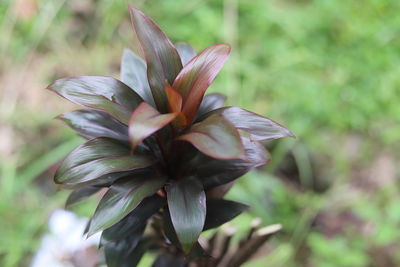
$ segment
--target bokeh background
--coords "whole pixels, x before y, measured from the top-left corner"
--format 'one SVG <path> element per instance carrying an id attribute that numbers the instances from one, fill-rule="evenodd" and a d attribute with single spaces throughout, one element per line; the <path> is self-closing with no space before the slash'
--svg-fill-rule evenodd
<path id="1" fill-rule="evenodd" d="M 270 163 L 238 180 L 228 197 L 252 205 L 251 211 L 232 222 L 239 229 L 247 227 L 252 218 L 261 217 L 264 225 L 282 223 L 283 229 L 247 266 L 295 266 L 326 267 L 400 266 L 400 185 L 399 181 L 400 135 L 400 1 L 396 0 L 250 0 L 137 0 L 131 2 L 153 18 L 174 41 L 188 41 L 198 52 L 209 45 L 220 42 L 231 43 L 233 50 L 232 55 L 210 90 L 228 95 L 228 104 L 239 105 L 282 123 L 294 132 L 298 138 L 267 143 L 273 158 Z M 28 266 L 47 228 L 48 217 L 56 209 L 62 207 L 68 192 L 57 190 L 51 179 L 58 162 L 82 140 L 60 122 L 52 119 L 58 114 L 72 110 L 75 106 L 44 89 L 51 81 L 62 77 L 80 75 L 102 75 L 118 77 L 120 57 L 125 46 L 138 51 L 129 20 L 126 1 L 91 0 L 0 0 L 0 267 Z M 91 215 L 97 198 L 73 208 L 81 216 Z"/>

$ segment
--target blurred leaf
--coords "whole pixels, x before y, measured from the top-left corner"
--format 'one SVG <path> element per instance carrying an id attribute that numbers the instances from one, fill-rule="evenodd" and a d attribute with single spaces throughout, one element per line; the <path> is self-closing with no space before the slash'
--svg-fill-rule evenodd
<path id="1" fill-rule="evenodd" d="M 111 77 L 93 76 L 83 76 L 79 77 L 59 79 L 47 87 L 49 89 L 75 103 L 110 113 L 114 117 L 123 123 L 127 124 L 129 120 L 131 112 L 139 103 L 143 101 L 139 95 L 123 83 Z"/>
<path id="2" fill-rule="evenodd" d="M 206 95 L 205 95 L 201 103 L 200 107 L 196 116 L 199 117 L 206 113 L 221 107 L 223 106 L 226 100 L 226 96 L 223 95 L 218 93 L 211 93 Z"/>
<path id="3" fill-rule="evenodd" d="M 142 99 L 154 107 L 155 107 L 154 101 L 147 78 L 147 67 L 145 62 L 142 58 L 138 56 L 132 51 L 126 48 L 123 53 L 121 64 L 121 81 L 123 82 L 131 88 L 142 97 Z"/>
<path id="4" fill-rule="evenodd" d="M 56 173 L 54 179 L 56 183 L 71 184 L 81 183 L 93 180 L 107 174 L 143 168 L 147 167 L 154 163 L 154 160 L 145 155 L 131 155 L 129 148 L 111 139 L 105 138 L 97 138 L 88 141 L 77 148 L 68 155 Z"/>
<path id="5" fill-rule="evenodd" d="M 195 124 L 190 128 L 189 132 L 179 137 L 179 139 L 189 142 L 206 155 L 218 159 L 242 159 L 245 155 L 243 146 L 238 131 L 220 115 L 212 115 L 203 121 Z"/>
<path id="6" fill-rule="evenodd" d="M 212 82 L 222 67 L 230 52 L 230 47 L 225 44 L 217 44 L 219 45 L 214 45 L 207 48 L 200 53 L 186 65 L 184 67 L 176 78 L 172 87 L 182 95 L 183 99 L 183 112 L 186 116 L 189 123 L 193 120 L 198 110 L 206 90 Z"/>
<path id="7" fill-rule="evenodd" d="M 181 256 L 176 256 L 169 254 L 162 254 L 158 256 L 152 265 L 152 267 L 183 267 L 187 266 L 187 265 L 183 257 Z"/>
<path id="8" fill-rule="evenodd" d="M 58 118 L 63 121 L 72 129 L 82 136 L 88 139 L 91 139 L 99 137 L 107 137 L 123 141 L 129 141 L 128 134 L 128 130 L 127 126 L 122 124 L 107 113 L 101 111 L 91 110 L 78 110 L 63 114 L 57 117 Z"/>
<path id="9" fill-rule="evenodd" d="M 106 261 L 108 267 L 126 267 L 135 266 L 133 262 L 138 258 L 140 259 L 139 255 L 142 253 L 139 243 L 142 237 L 145 228 L 145 224 L 142 224 L 132 232 L 123 239 L 115 242 L 109 242 L 104 245 L 104 249 Z"/>
<path id="10" fill-rule="evenodd" d="M 142 102 L 133 113 L 129 122 L 129 133 L 130 139 L 132 146 L 132 150 L 146 138 L 162 128 L 172 121 L 177 115 L 177 113 L 160 114 L 157 110 L 145 102 Z"/>
<path id="11" fill-rule="evenodd" d="M 249 208 L 249 206 L 236 202 L 223 199 L 219 199 L 207 198 L 206 202 L 207 212 L 203 231 L 214 228 L 218 227 L 223 224 L 231 220 Z"/>
<path id="12" fill-rule="evenodd" d="M 167 103 L 164 88 L 167 83 L 172 84 L 182 67 L 181 60 L 177 51 L 172 43 L 168 38 L 156 24 L 142 12 L 130 5 L 129 7 L 133 26 L 144 53 L 147 64 L 147 73 L 148 79 L 154 99 L 158 109 L 162 113 L 167 112 Z"/>
<path id="13" fill-rule="evenodd" d="M 206 197 L 201 184 L 196 178 L 189 178 L 173 183 L 166 188 L 168 205 L 173 226 L 180 242 L 185 253 L 189 253 L 193 246 L 193 245 L 197 240 L 203 228 L 206 214 L 206 208 L 205 199 Z"/>
<path id="14" fill-rule="evenodd" d="M 102 241 L 107 242 L 121 240 L 124 236 L 129 236 L 132 231 L 135 231 L 143 225 L 146 224 L 148 219 L 155 213 L 160 209 L 165 202 L 165 198 L 161 198 L 161 197 L 157 195 L 152 195 L 154 196 L 147 197 L 132 211 L 123 219 L 114 225 L 107 229 L 103 231 L 102 236 Z"/>
<path id="15" fill-rule="evenodd" d="M 158 189 L 162 187 L 166 181 L 166 177 L 155 175 L 151 176 L 145 176 L 132 178 L 128 177 L 114 183 L 103 197 L 100 202 L 91 220 L 90 228 L 88 234 L 89 236 L 102 229 L 105 229 L 117 223 L 138 206 L 143 199 L 155 193 Z"/>
<path id="16" fill-rule="evenodd" d="M 83 200 L 100 191 L 101 187 L 91 186 L 92 185 L 87 185 L 74 190 L 69 196 L 66 202 L 66 207 L 70 207 L 70 206 L 79 202 Z"/>
<path id="17" fill-rule="evenodd" d="M 187 64 L 190 60 L 196 56 L 196 52 L 194 50 L 192 46 L 191 47 L 188 43 L 182 42 L 178 42 L 180 43 L 175 44 L 177 50 L 180 56 L 182 63 L 183 66 Z"/>

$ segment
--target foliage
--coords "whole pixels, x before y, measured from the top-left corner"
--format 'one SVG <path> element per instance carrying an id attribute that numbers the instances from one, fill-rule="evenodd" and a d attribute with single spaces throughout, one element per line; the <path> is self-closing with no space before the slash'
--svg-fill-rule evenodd
<path id="1" fill-rule="evenodd" d="M 220 199 L 224 194 L 215 193 L 216 187 L 223 188 L 251 169 L 265 164 L 270 158 L 260 141 L 294 136 L 289 130 L 269 119 L 237 107 L 222 107 L 225 97 L 219 94 L 204 95 L 207 89 L 221 69 L 230 52 L 230 47 L 225 44 L 213 45 L 196 54 L 188 44 L 174 45 L 155 23 L 136 8 L 130 6 L 132 23 L 144 53 L 145 61 L 130 51 L 125 51 L 121 67 L 121 81 L 109 77 L 87 76 L 58 79 L 47 88 L 67 99 L 91 109 L 73 111 L 59 117 L 70 127 L 89 140 L 70 153 L 58 169 L 54 178 L 55 182 L 74 189 L 67 202 L 71 205 L 97 192 L 103 187 L 108 189 L 102 198 L 86 230 L 89 236 L 103 229 L 101 244 L 105 247 L 106 262 L 110 266 L 135 265 L 149 247 L 161 249 L 160 241 L 151 236 L 143 235 L 148 220 L 156 214 L 162 217 L 166 244 L 171 243 L 187 257 L 200 257 L 202 248 L 197 241 L 202 231 L 217 227 L 235 217 L 245 210 L 245 205 Z M 158 258 L 156 264 L 166 264 L 171 259 Z"/>

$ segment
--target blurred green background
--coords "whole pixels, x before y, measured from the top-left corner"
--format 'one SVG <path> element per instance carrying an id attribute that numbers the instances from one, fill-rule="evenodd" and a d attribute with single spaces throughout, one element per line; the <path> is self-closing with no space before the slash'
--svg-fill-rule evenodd
<path id="1" fill-rule="evenodd" d="M 295 266 L 326 267 L 400 266 L 400 185 L 399 181 L 400 133 L 400 1 L 396 0 L 268 0 L 138 0 L 132 2 L 156 21 L 173 41 L 188 41 L 198 51 L 214 43 L 226 42 L 232 45 L 232 55 L 210 90 L 229 95 L 228 104 L 239 105 L 282 123 L 296 134 L 297 139 L 268 142 L 273 159 L 270 163 L 238 180 L 228 197 L 252 205 L 251 211 L 232 222 L 240 229 L 247 227 L 252 218 L 261 216 L 264 225 L 282 223 L 283 229 L 247 266 Z M 47 220 L 52 211 L 63 206 L 68 192 L 60 191 L 53 185 L 51 177 L 58 162 L 82 140 L 53 117 L 76 107 L 44 89 L 52 81 L 61 77 L 79 75 L 102 75 L 118 77 L 120 57 L 125 46 L 138 51 L 129 20 L 126 1 L 92 0 L 0 0 L 0 263 L 0 267 L 27 266 L 40 242 L 40 238 L 47 228 Z M 89 215 L 94 210 L 91 202 L 77 208 L 78 214 Z"/>

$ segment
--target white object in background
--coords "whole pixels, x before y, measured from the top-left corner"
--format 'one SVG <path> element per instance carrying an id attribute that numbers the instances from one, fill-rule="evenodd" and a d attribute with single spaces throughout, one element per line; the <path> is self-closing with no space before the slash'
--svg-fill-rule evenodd
<path id="1" fill-rule="evenodd" d="M 72 264 L 71 260 L 76 253 L 98 245 L 100 238 L 100 232 L 87 239 L 83 235 L 88 219 L 77 217 L 74 213 L 64 210 L 56 210 L 51 216 L 49 220 L 49 232 L 43 237 L 39 248 L 33 259 L 31 267 L 42 267 L 46 266 L 50 267 L 72 267 L 77 266 Z"/>

